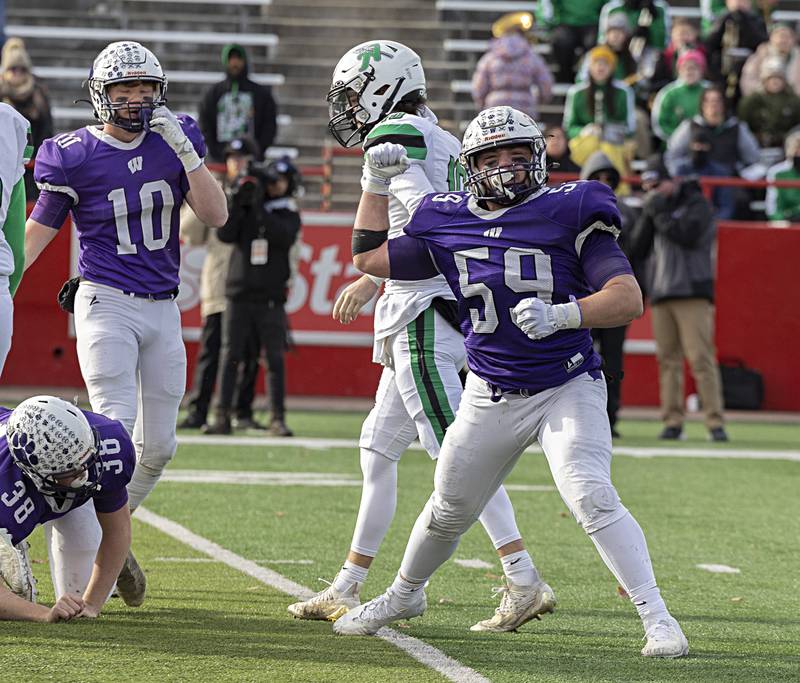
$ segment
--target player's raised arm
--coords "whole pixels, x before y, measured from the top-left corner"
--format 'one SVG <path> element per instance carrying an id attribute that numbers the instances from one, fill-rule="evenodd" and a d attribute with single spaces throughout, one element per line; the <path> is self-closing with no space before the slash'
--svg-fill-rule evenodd
<path id="1" fill-rule="evenodd" d="M 221 187 L 206 168 L 192 142 L 186 134 L 176 116 L 166 106 L 160 106 L 153 110 L 153 115 L 149 123 L 150 130 L 160 135 L 174 152 L 184 167 L 190 188 L 186 199 L 199 219 L 208 226 L 215 228 L 222 227 L 228 219 L 227 201 Z"/>
<path id="2" fill-rule="evenodd" d="M 389 277 L 389 260 L 387 243 L 389 226 L 388 207 L 388 188 L 392 178 L 406 171 L 410 163 L 403 146 L 391 143 L 383 143 L 372 148 L 365 153 L 364 174 L 362 181 L 363 194 L 358 208 L 353 230 L 352 248 L 354 266 L 370 276 Z"/>

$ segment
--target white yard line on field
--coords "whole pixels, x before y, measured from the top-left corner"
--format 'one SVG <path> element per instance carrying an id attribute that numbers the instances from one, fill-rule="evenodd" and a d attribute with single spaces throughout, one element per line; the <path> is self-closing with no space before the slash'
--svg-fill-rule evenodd
<path id="1" fill-rule="evenodd" d="M 307 599 L 315 594 L 312 590 L 292 581 L 278 573 L 257 564 L 207 539 L 196 534 L 179 524 L 139 506 L 135 514 L 135 518 L 202 553 L 258 580 L 282 592 L 302 600 Z M 378 632 L 377 636 L 407 653 L 411 657 L 455 683 L 491 683 L 488 679 L 472 669 L 451 658 L 436 648 L 420 640 L 385 627 Z"/>
<path id="2" fill-rule="evenodd" d="M 221 561 L 213 558 L 207 557 L 200 558 L 192 557 L 155 557 L 153 561 L 176 563 L 220 563 Z M 258 559 L 253 561 L 259 564 L 281 564 L 304 565 L 311 565 L 315 563 L 311 560 L 303 559 L 298 560 L 286 559 Z"/>
<path id="3" fill-rule="evenodd" d="M 613 454 L 642 458 L 657 457 L 744 459 L 762 460 L 767 459 L 796 461 L 800 463 L 800 451 L 774 450 L 752 450 L 740 449 L 647 447 L 613 446 Z M 323 450 L 331 448 L 358 449 L 358 439 L 333 439 L 313 437 L 291 438 L 269 437 L 178 435 L 178 443 L 187 445 L 218 446 L 255 446 L 290 447 Z M 417 441 L 409 446 L 409 450 L 424 450 Z M 531 446 L 527 452 L 542 452 L 538 446 Z"/>
<path id="4" fill-rule="evenodd" d="M 283 486 L 342 487 L 361 487 L 362 481 L 347 474 L 303 472 L 226 471 L 214 470 L 199 470 L 167 469 L 161 477 L 160 482 L 187 483 Z M 557 489 L 551 485 L 506 484 L 506 490 L 521 492 L 552 492 Z"/>

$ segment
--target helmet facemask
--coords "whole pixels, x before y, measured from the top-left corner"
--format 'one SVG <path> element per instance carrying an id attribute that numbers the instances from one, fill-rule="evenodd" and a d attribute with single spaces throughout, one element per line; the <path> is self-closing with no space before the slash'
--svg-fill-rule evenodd
<path id="1" fill-rule="evenodd" d="M 101 122 L 110 124 L 131 132 L 139 132 L 147 128 L 155 108 L 166 105 L 166 99 L 163 94 L 162 82 L 143 79 L 136 79 L 136 81 L 152 83 L 155 87 L 154 94 L 152 99 L 145 98 L 143 102 L 112 102 L 108 95 L 108 89 L 113 85 L 131 81 L 121 81 L 117 83 L 102 83 L 90 78 L 89 83 L 90 100 L 95 110 L 95 115 Z"/>
<path id="2" fill-rule="evenodd" d="M 358 75 L 346 83 L 340 83 L 331 88 L 328 94 L 327 99 L 329 106 L 329 118 L 328 129 L 339 144 L 345 147 L 351 147 L 361 142 L 369 131 L 370 112 L 361 105 L 361 97 L 369 84 L 374 78 L 374 68 Z"/>
<path id="3" fill-rule="evenodd" d="M 547 182 L 547 171 L 542 162 L 546 149 L 546 142 L 542 136 L 531 139 L 510 141 L 493 148 L 528 145 L 531 152 L 531 160 L 525 163 L 516 162 L 509 165 L 490 167 L 478 170 L 477 165 L 477 157 L 487 149 L 483 149 L 464 156 L 464 164 L 467 172 L 466 189 L 479 201 L 490 201 L 505 206 L 514 205 L 539 189 Z M 520 180 L 516 179 L 521 171 L 526 175 Z"/>

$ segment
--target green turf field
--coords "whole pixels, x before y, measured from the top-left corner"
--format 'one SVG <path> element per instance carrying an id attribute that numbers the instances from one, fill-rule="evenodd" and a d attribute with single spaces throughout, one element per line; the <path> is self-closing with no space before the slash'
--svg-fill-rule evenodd
<path id="1" fill-rule="evenodd" d="M 616 595 L 616 583 L 554 490 L 511 491 L 519 524 L 543 578 L 552 585 L 560 602 L 555 613 L 512 634 L 473 634 L 467 627 L 491 614 L 496 604 L 490 589 L 499 584 L 500 566 L 482 528 L 468 532 L 453 559 L 480 559 L 493 567 L 473 570 L 448 561 L 428 587 L 428 612 L 396 629 L 429 644 L 491 681 L 617 682 L 622 681 L 799 681 L 800 669 L 800 463 L 783 460 L 661 457 L 637 458 L 620 455 L 614 459 L 613 474 L 619 493 L 645 530 L 662 592 L 690 641 L 691 657 L 674 661 L 646 660 L 639 655 L 642 632 L 633 606 Z M 381 639 L 333 637 L 329 624 L 294 621 L 284 609 L 294 599 L 179 542 L 141 521 L 134 521 L 134 549 L 149 578 L 148 601 L 135 611 L 112 599 L 100 620 L 51 625 L 4 623 L 0 627 L 0 669 L 4 680 L 157 681 L 440 681 L 446 679 Z M 320 486 L 162 482 L 146 502 L 146 509 L 314 591 L 324 586 L 316 578 L 332 579 L 348 548 L 360 496 L 358 485 Z M 284 446 L 181 445 L 171 469 L 304 474 L 315 473 L 358 484 L 359 474 L 357 449 L 297 448 L 287 439 Z M 431 488 L 433 463 L 419 450 L 407 453 L 400 465 L 400 492 L 396 519 L 361 595 L 368 598 L 382 591 L 395 574 L 410 529 Z M 800 426 L 732 423 L 730 449 L 800 451 Z M 363 414 L 294 413 L 289 419 L 298 436 L 356 438 Z M 654 422 L 623 422 L 618 447 L 664 447 Z M 527 453 L 509 479 L 509 484 L 552 485 L 542 454 Z M 52 600 L 40 531 L 32 537 L 43 602 Z M 674 448 L 725 451 L 725 445 L 707 443 L 702 425 L 690 424 L 687 439 Z M 695 567 L 702 562 L 738 567 L 740 574 L 713 574 Z"/>

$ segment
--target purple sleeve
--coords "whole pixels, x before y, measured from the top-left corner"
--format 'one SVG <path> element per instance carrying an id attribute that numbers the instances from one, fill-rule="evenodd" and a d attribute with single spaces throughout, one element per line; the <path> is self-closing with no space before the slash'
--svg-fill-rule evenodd
<path id="1" fill-rule="evenodd" d="M 93 498 L 95 510 L 100 513 L 110 513 L 115 512 L 128 503 L 128 497 L 126 488 L 124 487 L 110 490 L 104 490 L 94 496 Z"/>
<path id="2" fill-rule="evenodd" d="M 586 239 L 581 250 L 580 261 L 587 281 L 595 291 L 599 291 L 611 278 L 625 274 L 633 274 L 631 265 L 617 243 L 613 235 L 605 231 L 595 230 Z"/>
<path id="3" fill-rule="evenodd" d="M 436 266 L 424 241 L 407 235 L 402 235 L 388 241 L 388 250 L 390 266 L 390 278 L 400 280 L 419 280 L 428 279 L 439 274 L 439 270 Z"/>
<path id="4" fill-rule="evenodd" d="M 121 423 L 99 414 L 83 411 L 92 426 L 97 429 L 102 447 L 102 457 L 104 468 L 101 478 L 101 488 L 93 497 L 95 508 L 99 513 L 113 513 L 128 503 L 127 485 L 131 480 L 136 461 L 135 449 L 132 440 Z"/>
<path id="5" fill-rule="evenodd" d="M 586 187 L 582 195 L 579 213 L 579 228 L 583 230 L 598 221 L 610 226 L 621 228 L 621 216 L 617 204 L 616 196 L 609 187 L 597 181 L 586 181 Z"/>
<path id="6" fill-rule="evenodd" d="M 60 229 L 64 223 L 68 214 L 74 203 L 73 199 L 68 195 L 61 192 L 44 190 L 40 194 L 34 207 L 29 217 L 43 225 L 56 229 Z"/>

